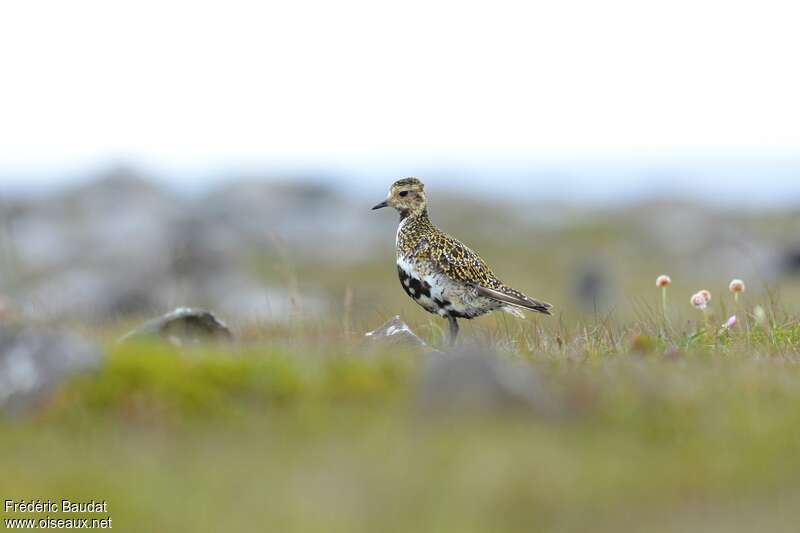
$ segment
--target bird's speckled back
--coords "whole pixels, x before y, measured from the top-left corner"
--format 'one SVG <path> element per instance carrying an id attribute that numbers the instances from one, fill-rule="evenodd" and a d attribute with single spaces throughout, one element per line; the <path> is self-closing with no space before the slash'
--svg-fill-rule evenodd
<path id="1" fill-rule="evenodd" d="M 452 280 L 498 289 L 504 286 L 477 253 L 453 237 L 441 231 L 432 224 L 426 209 L 420 213 L 403 219 L 397 235 L 397 251 L 398 259 L 403 258 L 407 261 L 421 265 L 429 261 L 429 267 L 444 274 Z"/>

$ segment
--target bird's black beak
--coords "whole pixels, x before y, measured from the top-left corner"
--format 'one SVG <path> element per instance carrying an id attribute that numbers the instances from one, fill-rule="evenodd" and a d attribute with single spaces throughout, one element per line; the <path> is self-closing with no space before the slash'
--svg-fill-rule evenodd
<path id="1" fill-rule="evenodd" d="M 383 208 L 388 206 L 388 205 L 387 201 L 384 201 L 380 203 L 371 208 L 373 209 L 371 210 L 375 210 Z"/>

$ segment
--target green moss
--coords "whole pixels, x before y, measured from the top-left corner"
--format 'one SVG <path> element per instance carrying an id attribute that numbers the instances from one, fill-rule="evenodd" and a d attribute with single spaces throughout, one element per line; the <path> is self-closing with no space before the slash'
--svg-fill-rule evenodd
<path id="1" fill-rule="evenodd" d="M 753 516 L 761 527 L 776 531 L 800 519 L 794 500 L 799 494 L 800 368 L 795 363 L 800 332 L 796 322 L 784 316 L 767 329 L 742 327 L 723 335 L 677 331 L 659 322 L 544 327 L 539 322 L 516 328 L 499 321 L 479 321 L 468 334 L 485 346 L 503 346 L 503 356 L 531 366 L 565 405 L 569 414 L 555 418 L 499 413 L 460 417 L 428 414 L 416 401 L 422 356 L 393 349 L 380 351 L 331 333 L 334 327 L 307 328 L 291 342 L 267 331 L 238 346 L 181 350 L 155 341 L 108 347 L 108 356 L 99 371 L 73 380 L 31 416 L 0 422 L 0 491 L 14 498 L 106 498 L 117 529 L 186 531 L 255 530 L 319 532 L 399 531 L 478 532 L 489 531 L 753 531 Z"/>

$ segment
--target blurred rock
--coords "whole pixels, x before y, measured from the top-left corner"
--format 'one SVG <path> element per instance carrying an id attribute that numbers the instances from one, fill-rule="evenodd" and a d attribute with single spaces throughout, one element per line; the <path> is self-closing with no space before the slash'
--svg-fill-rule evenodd
<path id="1" fill-rule="evenodd" d="M 119 268 L 70 268 L 56 273 L 44 280 L 18 291 L 18 299 L 25 317 L 36 320 L 55 320 L 72 319 L 98 321 L 116 319 L 122 316 L 149 314 L 155 309 L 167 307 L 175 297 L 166 280 L 156 274 L 149 274 L 147 269 L 142 268 L 138 273 Z"/>
<path id="2" fill-rule="evenodd" d="M 44 399 L 69 375 L 90 370 L 99 366 L 101 359 L 101 351 L 94 344 L 74 334 L 55 332 L 36 329 L 0 325 L 0 409 L 8 413 L 14 413 L 33 406 L 38 402 Z"/>
<path id="3" fill-rule="evenodd" d="M 20 201 L 14 217 L 7 221 L 8 247 L 14 252 L 16 277 L 7 281 L 25 318 L 37 320 L 109 320 L 124 315 L 149 312 L 168 305 L 172 242 L 169 230 L 182 208 L 163 190 L 125 168 L 118 168 L 97 180 L 71 189 Z"/>
<path id="4" fill-rule="evenodd" d="M 190 308 L 179 308 L 162 316 L 150 320 L 120 338 L 119 342 L 125 342 L 132 339 L 153 336 L 157 336 L 177 346 L 193 345 L 208 342 L 233 342 L 233 335 L 227 325 L 208 311 Z"/>
<path id="5" fill-rule="evenodd" d="M 428 345 L 412 331 L 408 325 L 397 315 L 378 328 L 365 334 L 367 338 L 376 343 L 385 343 L 393 345 L 402 345 L 417 348 L 431 349 Z"/>
<path id="6" fill-rule="evenodd" d="M 790 247 L 785 250 L 782 261 L 782 269 L 787 275 L 796 276 L 800 275 L 800 245 L 795 245 L 797 246 Z"/>
<path id="7" fill-rule="evenodd" d="M 545 416 L 556 416 L 565 412 L 563 403 L 538 377 L 530 366 L 523 364 L 516 364 L 498 357 L 469 350 L 464 352 L 429 357 L 426 363 L 418 394 L 419 406 L 424 413 L 471 413 L 476 414 L 520 411 L 531 412 Z"/>
<path id="8" fill-rule="evenodd" d="M 202 195 L 175 195 L 126 168 L 116 168 L 96 180 L 71 189 L 4 202 L 0 218 L 0 290 L 16 298 L 23 316 L 32 320 L 85 320 L 97 322 L 138 315 L 143 316 L 188 300 L 195 306 L 211 307 L 232 316 L 261 321 L 284 321 L 298 317 L 311 318 L 325 313 L 329 304 L 324 295 L 278 289 L 264 284 L 258 272 L 287 268 L 285 253 L 324 254 L 324 248 L 332 252 L 326 257 L 353 257 L 340 247 L 353 243 L 369 251 L 369 241 L 343 238 L 358 226 L 327 189 L 317 186 L 240 181 Z M 318 219 L 304 216 L 310 211 L 332 221 L 320 227 Z"/>
<path id="9" fill-rule="evenodd" d="M 575 300 L 584 312 L 591 312 L 601 309 L 605 309 L 608 305 L 610 299 L 611 285 L 607 271 L 604 266 L 597 264 L 587 264 L 575 275 L 574 288 Z"/>
<path id="10" fill-rule="evenodd" d="M 149 264 L 168 264 L 170 246 L 169 233 L 164 230 L 181 211 L 181 206 L 160 188 L 133 173 L 120 169 L 79 187 L 26 201 L 17 211 L 17 215 L 8 223 L 11 239 L 20 263 L 36 272 L 49 273 L 75 265 L 92 266 L 114 264 L 128 269 L 146 256 Z"/>
<path id="11" fill-rule="evenodd" d="M 251 276 L 235 271 L 224 271 L 205 285 L 204 299 L 224 316 L 237 317 L 244 321 L 276 323 L 289 322 L 299 317 L 305 319 L 319 319 L 330 312 L 330 304 L 322 295 L 310 290 L 301 292 L 268 286 Z"/>
<path id="12" fill-rule="evenodd" d="M 348 206 L 348 198 L 343 198 L 338 190 L 321 179 L 293 182 L 270 179 L 239 179 L 209 192 L 197 206 L 197 210 L 207 222 L 233 235 L 252 249 L 268 250 L 278 255 L 289 252 L 295 257 L 319 259 L 323 258 L 328 262 L 350 262 L 369 257 L 379 234 L 376 227 L 363 222 L 370 219 L 367 206 Z M 358 239 L 351 238 L 356 234 L 360 235 Z"/>

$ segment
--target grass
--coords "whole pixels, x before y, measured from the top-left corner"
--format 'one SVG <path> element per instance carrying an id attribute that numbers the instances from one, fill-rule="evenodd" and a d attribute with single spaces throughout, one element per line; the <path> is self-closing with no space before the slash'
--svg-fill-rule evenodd
<path id="1" fill-rule="evenodd" d="M 29 416 L 0 421 L 0 492 L 8 499 L 104 499 L 118 531 L 189 531 L 250 530 L 317 532 L 428 531 L 442 532 L 527 531 L 793 531 L 800 515 L 796 502 L 800 496 L 800 369 L 798 365 L 799 321 L 775 309 L 763 325 L 744 315 L 731 333 L 703 327 L 702 320 L 666 322 L 644 306 L 639 321 L 623 324 L 605 316 L 572 327 L 556 320 L 522 322 L 497 318 L 464 328 L 470 341 L 537 371 L 569 413 L 549 418 L 526 412 L 473 412 L 433 414 L 420 407 L 418 391 L 427 355 L 396 348 L 374 348 L 340 330 L 339 322 L 254 328 L 243 332 L 243 342 L 232 348 L 210 346 L 184 351 L 160 343 L 108 344 L 105 364 L 95 373 L 74 378 Z M 435 323 L 414 325 L 434 343 L 441 342 Z M 368 330 L 367 324 L 355 324 L 353 331 Z"/>

